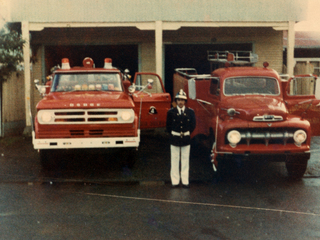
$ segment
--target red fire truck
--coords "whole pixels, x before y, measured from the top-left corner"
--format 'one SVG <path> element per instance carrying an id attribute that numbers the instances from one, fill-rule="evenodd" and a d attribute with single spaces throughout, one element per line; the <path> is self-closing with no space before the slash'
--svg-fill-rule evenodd
<path id="1" fill-rule="evenodd" d="M 257 56 L 249 52 L 208 52 L 208 60 L 215 65 L 223 63 L 226 67 L 219 67 L 210 74 L 198 74 L 195 68 L 177 68 L 174 77 L 174 93 L 183 88 L 188 95 L 188 106 L 194 109 L 197 120 L 197 126 L 191 137 L 200 141 L 207 141 L 211 142 L 213 168 L 219 172 L 229 159 L 252 160 L 259 161 L 263 160 L 285 162 L 289 177 L 300 179 L 305 172 L 310 155 L 310 140 L 312 135 L 320 135 L 320 127 L 319 123 L 320 115 L 320 84 L 316 84 L 317 77 L 312 75 L 296 76 L 288 80 L 283 80 L 276 71 L 268 68 L 268 64 L 264 62 L 264 67 L 256 67 L 250 66 L 257 61 Z"/>
<path id="2" fill-rule="evenodd" d="M 60 67 L 53 72 L 51 80 L 44 85 L 39 85 L 36 80 L 36 86 L 44 98 L 35 106 L 37 111 L 34 122 L 33 139 L 33 147 L 40 151 L 40 156 L 43 166 L 50 166 L 55 159 L 50 158 L 56 149 L 112 148 L 126 148 L 126 152 L 137 149 L 140 141 L 140 129 L 148 129 L 165 127 L 166 121 L 166 114 L 171 105 L 170 93 L 166 93 L 160 76 L 153 73 L 136 73 L 133 82 L 129 82 L 128 71 L 123 73 L 118 69 L 112 66 L 112 59 L 106 58 L 103 68 L 95 68 L 93 60 L 89 58 L 83 59 L 83 67 L 70 67 L 69 60 L 64 58 Z"/>

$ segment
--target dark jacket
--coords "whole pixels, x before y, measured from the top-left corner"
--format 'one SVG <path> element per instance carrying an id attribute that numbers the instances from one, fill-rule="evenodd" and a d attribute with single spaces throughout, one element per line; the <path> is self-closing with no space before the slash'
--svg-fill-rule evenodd
<path id="1" fill-rule="evenodd" d="M 171 134 L 172 130 L 178 133 L 184 133 L 188 131 L 190 132 L 190 134 L 193 132 L 196 126 L 196 120 L 194 111 L 192 109 L 185 107 L 185 112 L 181 115 L 180 115 L 178 110 L 175 106 L 175 108 L 171 108 L 167 113 L 167 117 L 166 128 L 171 137 L 170 138 L 170 144 L 176 146 L 185 146 L 190 144 L 190 135 L 188 135 L 184 136 L 183 134 L 179 136 L 175 136 Z"/>

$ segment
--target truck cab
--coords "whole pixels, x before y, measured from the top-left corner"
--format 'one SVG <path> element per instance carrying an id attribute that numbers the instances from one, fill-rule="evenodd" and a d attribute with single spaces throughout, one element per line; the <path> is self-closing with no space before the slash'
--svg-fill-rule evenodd
<path id="1" fill-rule="evenodd" d="M 33 139 L 33 145 L 35 149 L 39 150 L 42 163 L 46 164 L 51 153 L 57 149 L 107 148 L 117 148 L 138 149 L 140 141 L 140 130 L 161 127 L 165 127 L 165 121 L 166 113 L 170 107 L 171 103 L 170 95 L 165 92 L 161 78 L 155 73 L 136 73 L 134 81 L 130 82 L 127 74 L 112 66 L 111 58 L 105 58 L 104 68 L 95 68 L 92 58 L 84 58 L 82 67 L 70 67 L 69 59 L 62 59 L 62 67 L 55 70 L 46 85 L 39 85 L 36 80 L 36 86 L 44 98 L 36 105 L 37 112 L 34 120 Z"/>
<path id="2" fill-rule="evenodd" d="M 285 162 L 289 177 L 300 179 L 305 172 L 310 155 L 310 144 L 311 136 L 319 134 L 319 101 L 312 90 L 306 95 L 296 95 L 297 91 L 293 91 L 296 79 L 305 77 L 301 76 L 285 81 L 281 78 L 277 72 L 269 68 L 267 62 L 264 67 L 243 66 L 243 63 L 250 63 L 251 59 L 245 60 L 237 58 L 238 53 L 224 52 L 217 52 L 214 56 L 217 62 L 223 62 L 228 64 L 215 70 L 210 74 L 198 75 L 195 69 L 176 69 L 174 76 L 174 84 L 177 88 L 182 87 L 189 95 L 188 106 L 194 109 L 197 119 L 197 126 L 192 137 L 196 138 L 200 136 L 204 137 L 212 143 L 211 147 L 213 168 L 219 171 L 226 161 L 230 159 L 262 161 L 263 160 Z M 316 76 L 306 76 L 310 79 L 316 82 Z M 238 63 L 236 67 L 232 63 Z"/>

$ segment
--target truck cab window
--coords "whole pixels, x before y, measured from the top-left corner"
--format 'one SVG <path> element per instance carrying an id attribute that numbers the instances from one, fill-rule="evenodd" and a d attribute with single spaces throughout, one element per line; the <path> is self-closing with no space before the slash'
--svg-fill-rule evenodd
<path id="1" fill-rule="evenodd" d="M 71 73 L 63 73 L 59 74 L 56 74 L 54 78 L 51 91 L 54 92 L 61 92 L 82 91 L 123 91 L 122 88 L 120 77 L 118 73 L 82 73 L 73 74 Z"/>
<path id="2" fill-rule="evenodd" d="M 157 76 L 149 74 L 140 74 L 142 75 L 138 75 L 136 79 L 136 90 L 138 91 L 142 90 L 143 87 L 148 84 L 148 79 L 153 79 L 152 88 L 145 88 L 144 91 L 150 93 L 162 93 L 164 92 L 159 78 Z"/>
<path id="3" fill-rule="evenodd" d="M 237 78 L 229 78 L 224 81 L 224 94 L 228 96 L 233 95 L 237 95 L 241 94 L 248 95 L 279 95 L 280 91 L 279 90 L 278 80 L 272 78 L 258 77 L 239 77 Z"/>

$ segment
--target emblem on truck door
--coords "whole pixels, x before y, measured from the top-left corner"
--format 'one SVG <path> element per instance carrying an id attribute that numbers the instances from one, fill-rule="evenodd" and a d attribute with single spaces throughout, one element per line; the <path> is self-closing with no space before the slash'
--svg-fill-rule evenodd
<path id="1" fill-rule="evenodd" d="M 157 111 L 155 107 L 153 106 L 151 106 L 149 110 L 149 114 L 157 114 Z"/>

